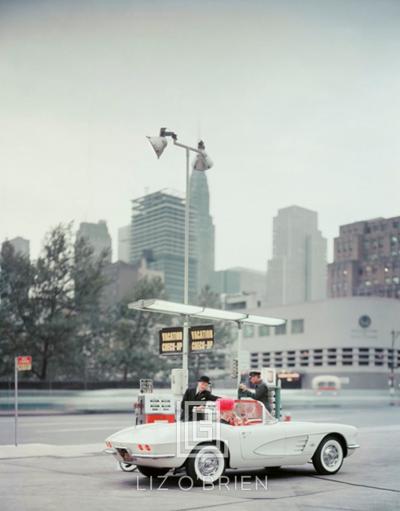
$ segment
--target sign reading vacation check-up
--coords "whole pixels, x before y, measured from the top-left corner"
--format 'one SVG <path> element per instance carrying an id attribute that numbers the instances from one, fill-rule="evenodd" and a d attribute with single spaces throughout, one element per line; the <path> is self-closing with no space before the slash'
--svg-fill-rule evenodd
<path id="1" fill-rule="evenodd" d="M 194 326 L 189 329 L 190 350 L 191 352 L 206 351 L 212 349 L 214 345 L 214 329 L 213 325 L 207 325 L 203 326 Z"/>
<path id="2" fill-rule="evenodd" d="M 183 350 L 183 328 L 179 327 L 167 327 L 169 328 L 164 328 L 159 331 L 159 341 L 160 339 L 159 350 L 160 354 L 167 355 L 181 354 Z"/>
<path id="3" fill-rule="evenodd" d="M 169 327 L 159 330 L 159 352 L 163 355 L 171 355 L 182 354 L 183 348 L 183 327 Z M 191 352 L 195 352 L 206 351 L 212 349 L 214 345 L 214 329 L 213 325 L 207 325 L 205 326 L 194 326 L 189 329 L 189 348 Z"/>

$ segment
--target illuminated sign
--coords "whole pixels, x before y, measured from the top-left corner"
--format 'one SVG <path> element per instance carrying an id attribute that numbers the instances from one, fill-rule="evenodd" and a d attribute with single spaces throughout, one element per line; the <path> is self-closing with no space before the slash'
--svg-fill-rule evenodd
<path id="1" fill-rule="evenodd" d="M 214 346 L 214 329 L 213 325 L 206 325 L 204 326 L 195 326 L 190 328 L 189 331 L 190 351 L 193 352 L 207 351 L 212 349 Z"/>
<path id="2" fill-rule="evenodd" d="M 290 381 L 297 380 L 300 378 L 300 374 L 297 372 L 282 372 L 278 373 L 278 378 L 286 380 L 290 382 Z"/>
<path id="3" fill-rule="evenodd" d="M 159 330 L 159 353 L 163 355 L 171 355 L 182 354 L 183 348 L 183 328 L 179 327 L 170 327 Z"/>

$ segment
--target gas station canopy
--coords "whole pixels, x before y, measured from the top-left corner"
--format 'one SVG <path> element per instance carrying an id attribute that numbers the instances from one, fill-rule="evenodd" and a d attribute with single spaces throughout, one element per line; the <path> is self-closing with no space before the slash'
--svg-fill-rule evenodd
<path id="1" fill-rule="evenodd" d="M 233 311 L 210 308 L 155 299 L 149 299 L 145 300 L 139 300 L 128 305 L 128 308 L 145 311 L 188 316 L 218 321 L 231 321 L 243 324 L 250 324 L 270 326 L 278 326 L 286 323 L 285 319 L 262 316 Z"/>

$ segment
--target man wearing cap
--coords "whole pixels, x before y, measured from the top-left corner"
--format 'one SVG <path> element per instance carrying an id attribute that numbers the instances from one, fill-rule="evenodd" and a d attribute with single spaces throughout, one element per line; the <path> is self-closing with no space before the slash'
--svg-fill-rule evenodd
<path id="1" fill-rule="evenodd" d="M 250 397 L 263 403 L 267 410 L 271 413 L 271 407 L 269 401 L 268 392 L 268 388 L 266 384 L 262 379 L 260 371 L 251 371 L 249 374 L 249 380 L 255 387 L 254 391 L 250 390 L 243 384 L 239 384 L 238 396 L 239 398 L 246 397 Z"/>
<path id="2" fill-rule="evenodd" d="M 204 405 L 206 401 L 215 401 L 220 398 L 212 394 L 209 389 L 210 383 L 210 378 L 207 376 L 201 376 L 198 380 L 196 388 L 189 387 L 185 392 L 181 404 L 181 421 L 193 421 L 193 408 L 200 408 Z M 200 413 L 196 413 L 196 420 L 201 420 L 204 418 L 204 414 Z"/>

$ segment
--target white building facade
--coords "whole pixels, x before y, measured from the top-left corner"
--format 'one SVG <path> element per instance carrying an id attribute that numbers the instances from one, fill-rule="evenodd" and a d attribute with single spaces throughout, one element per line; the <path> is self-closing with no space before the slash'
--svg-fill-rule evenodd
<path id="1" fill-rule="evenodd" d="M 366 297 L 351 297 L 258 309 L 251 311 L 257 314 L 286 318 L 287 322 L 286 326 L 273 328 L 247 326 L 244 331 L 243 348 L 249 353 L 248 368 L 274 367 L 281 371 L 300 372 L 303 388 L 310 388 L 314 377 L 321 375 L 334 375 L 340 377 L 344 388 L 368 388 L 383 389 L 388 387 L 389 367 L 394 360 L 395 373 L 400 372 L 400 332 L 392 349 L 392 331 L 396 335 L 400 330 L 400 301 L 393 299 Z M 399 374 L 395 379 L 399 383 Z"/>

